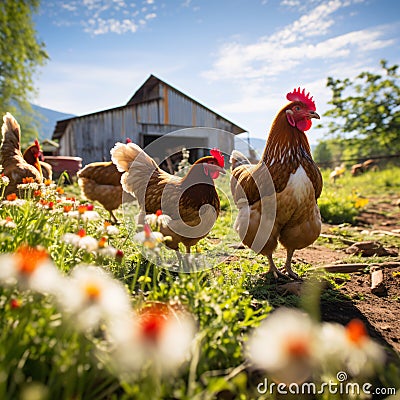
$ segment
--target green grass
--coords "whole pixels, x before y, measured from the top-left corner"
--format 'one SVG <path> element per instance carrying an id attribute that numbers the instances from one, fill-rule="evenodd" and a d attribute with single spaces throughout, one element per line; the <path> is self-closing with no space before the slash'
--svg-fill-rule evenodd
<path id="1" fill-rule="evenodd" d="M 400 177 L 399 168 L 394 167 L 385 170 L 371 171 L 361 175 L 353 176 L 347 171 L 334 182 L 329 179 L 330 170 L 323 170 L 324 185 L 322 193 L 318 202 L 320 209 L 322 218 L 324 222 L 335 224 L 348 223 L 353 223 L 355 218 L 359 213 L 363 209 L 371 203 L 371 199 L 383 194 L 386 196 L 399 196 L 400 192 Z"/>
<path id="2" fill-rule="evenodd" d="M 238 399 L 258 398 L 248 365 L 245 348 L 249 335 L 273 310 L 282 306 L 301 308 L 313 312 L 319 299 L 319 289 L 315 292 L 309 291 L 305 298 L 279 292 L 275 281 L 264 274 L 268 269 L 266 260 L 247 249 L 236 249 L 232 246 L 240 241 L 232 226 L 237 212 L 231 200 L 228 177 L 218 187 L 221 199 L 221 214 L 210 234 L 199 242 L 194 250 L 207 255 L 210 269 L 195 273 L 176 273 L 149 262 L 141 256 L 138 245 L 127 238 L 132 227 L 122 224 L 118 235 L 109 238 L 109 244 L 124 252 L 123 261 L 110 257 L 100 257 L 97 253 L 74 248 L 63 241 L 63 235 L 84 228 L 87 234 L 100 239 L 98 231 L 107 215 L 106 211 L 96 204 L 95 209 L 102 219 L 86 222 L 66 217 L 63 213 L 41 208 L 31 199 L 22 207 L 1 205 L 0 220 L 11 217 L 17 226 L 16 230 L 0 226 L 0 252 L 13 254 L 21 245 L 39 246 L 46 249 L 58 270 L 67 276 L 77 264 L 100 265 L 126 288 L 133 310 L 148 302 L 162 302 L 175 309 L 184 310 L 192 315 L 196 323 L 197 333 L 193 342 L 191 358 L 171 377 L 161 378 L 155 383 L 142 371 L 128 376 L 117 372 L 109 359 L 112 354 L 112 344 L 108 339 L 106 326 L 101 326 L 92 333 L 77 329 L 70 317 L 66 317 L 52 295 L 42 294 L 13 285 L 0 285 L 0 399 L 14 399 L 132 399 L 143 398 L 212 399 L 223 393 L 230 393 Z M 400 169 L 390 169 L 353 178 L 347 174 L 334 184 L 327 180 L 328 171 L 324 171 L 325 183 L 323 193 L 319 202 L 324 220 L 336 223 L 351 222 L 362 208 L 357 201 L 375 196 L 400 194 Z M 328 281 L 332 291 L 322 292 L 325 299 L 332 299 L 347 277 L 328 275 L 318 278 L 320 283 Z M 309 278 L 311 265 L 298 263 L 295 268 L 302 277 Z M 336 234 L 354 238 L 357 234 L 350 227 L 342 226 Z M 81 197 L 77 184 L 65 187 L 68 196 Z M 394 377 L 393 372 L 383 375 L 389 385 L 400 384 Z M 0 268 L 4 268 L 5 259 L 0 259 Z M 122 209 L 116 215 L 123 221 Z M 278 259 L 277 264 L 281 267 L 283 260 Z"/>

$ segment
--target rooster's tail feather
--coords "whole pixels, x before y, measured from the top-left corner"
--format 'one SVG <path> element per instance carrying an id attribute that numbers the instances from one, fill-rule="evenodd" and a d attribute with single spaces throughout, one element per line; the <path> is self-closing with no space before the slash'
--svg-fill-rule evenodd
<path id="1" fill-rule="evenodd" d="M 245 156 L 240 152 L 236 150 L 233 150 L 230 157 L 231 169 L 232 171 L 237 167 L 241 165 L 244 165 L 251 164 L 247 157 Z"/>
<path id="2" fill-rule="evenodd" d="M 20 126 L 15 118 L 8 112 L 3 116 L 2 135 L 2 141 L 1 145 L 2 153 L 10 151 L 8 150 L 20 149 Z"/>
<path id="3" fill-rule="evenodd" d="M 134 161 L 140 162 L 140 164 L 146 164 L 149 168 L 153 169 L 158 167 L 154 160 L 149 156 L 137 145 L 133 143 L 124 144 L 122 143 L 116 143 L 114 147 L 110 151 L 111 155 L 111 159 L 113 163 L 117 166 L 118 171 L 123 172 L 128 172 L 131 166 Z"/>

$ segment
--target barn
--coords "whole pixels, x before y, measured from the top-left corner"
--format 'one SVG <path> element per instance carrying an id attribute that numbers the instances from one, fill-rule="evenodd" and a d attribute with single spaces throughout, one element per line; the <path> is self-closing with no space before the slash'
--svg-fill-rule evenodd
<path id="1" fill-rule="evenodd" d="M 229 155 L 234 147 L 234 135 L 246 132 L 243 128 L 236 125 L 155 76 L 151 75 L 135 93 L 125 105 L 118 107 L 94 113 L 62 120 L 57 122 L 52 138 L 59 141 L 59 156 L 77 156 L 82 157 L 84 165 L 92 162 L 110 159 L 110 150 L 118 140 L 123 142 L 128 138 L 142 147 L 159 162 L 165 159 L 169 155 L 177 152 L 184 147 L 191 149 L 191 158 L 196 158 L 204 155 L 209 148 L 217 147 Z"/>

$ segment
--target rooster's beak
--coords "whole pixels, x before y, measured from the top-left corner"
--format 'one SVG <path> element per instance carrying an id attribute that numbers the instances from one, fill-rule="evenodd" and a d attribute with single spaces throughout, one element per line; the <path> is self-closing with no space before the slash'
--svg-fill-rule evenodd
<path id="1" fill-rule="evenodd" d="M 320 119 L 320 118 L 319 114 L 314 111 L 309 111 L 308 116 L 309 119 L 313 118 Z"/>

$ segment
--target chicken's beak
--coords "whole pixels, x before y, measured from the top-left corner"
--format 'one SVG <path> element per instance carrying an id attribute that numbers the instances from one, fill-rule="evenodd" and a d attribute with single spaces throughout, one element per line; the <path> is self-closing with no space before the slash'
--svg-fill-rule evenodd
<path id="1" fill-rule="evenodd" d="M 226 174 L 226 173 L 225 169 L 217 165 L 212 165 L 213 169 L 216 171 L 217 171 L 222 174 Z"/>
<path id="2" fill-rule="evenodd" d="M 314 111 L 309 111 L 308 114 L 308 119 L 314 118 L 319 119 L 320 119 L 320 118 L 319 114 Z"/>

